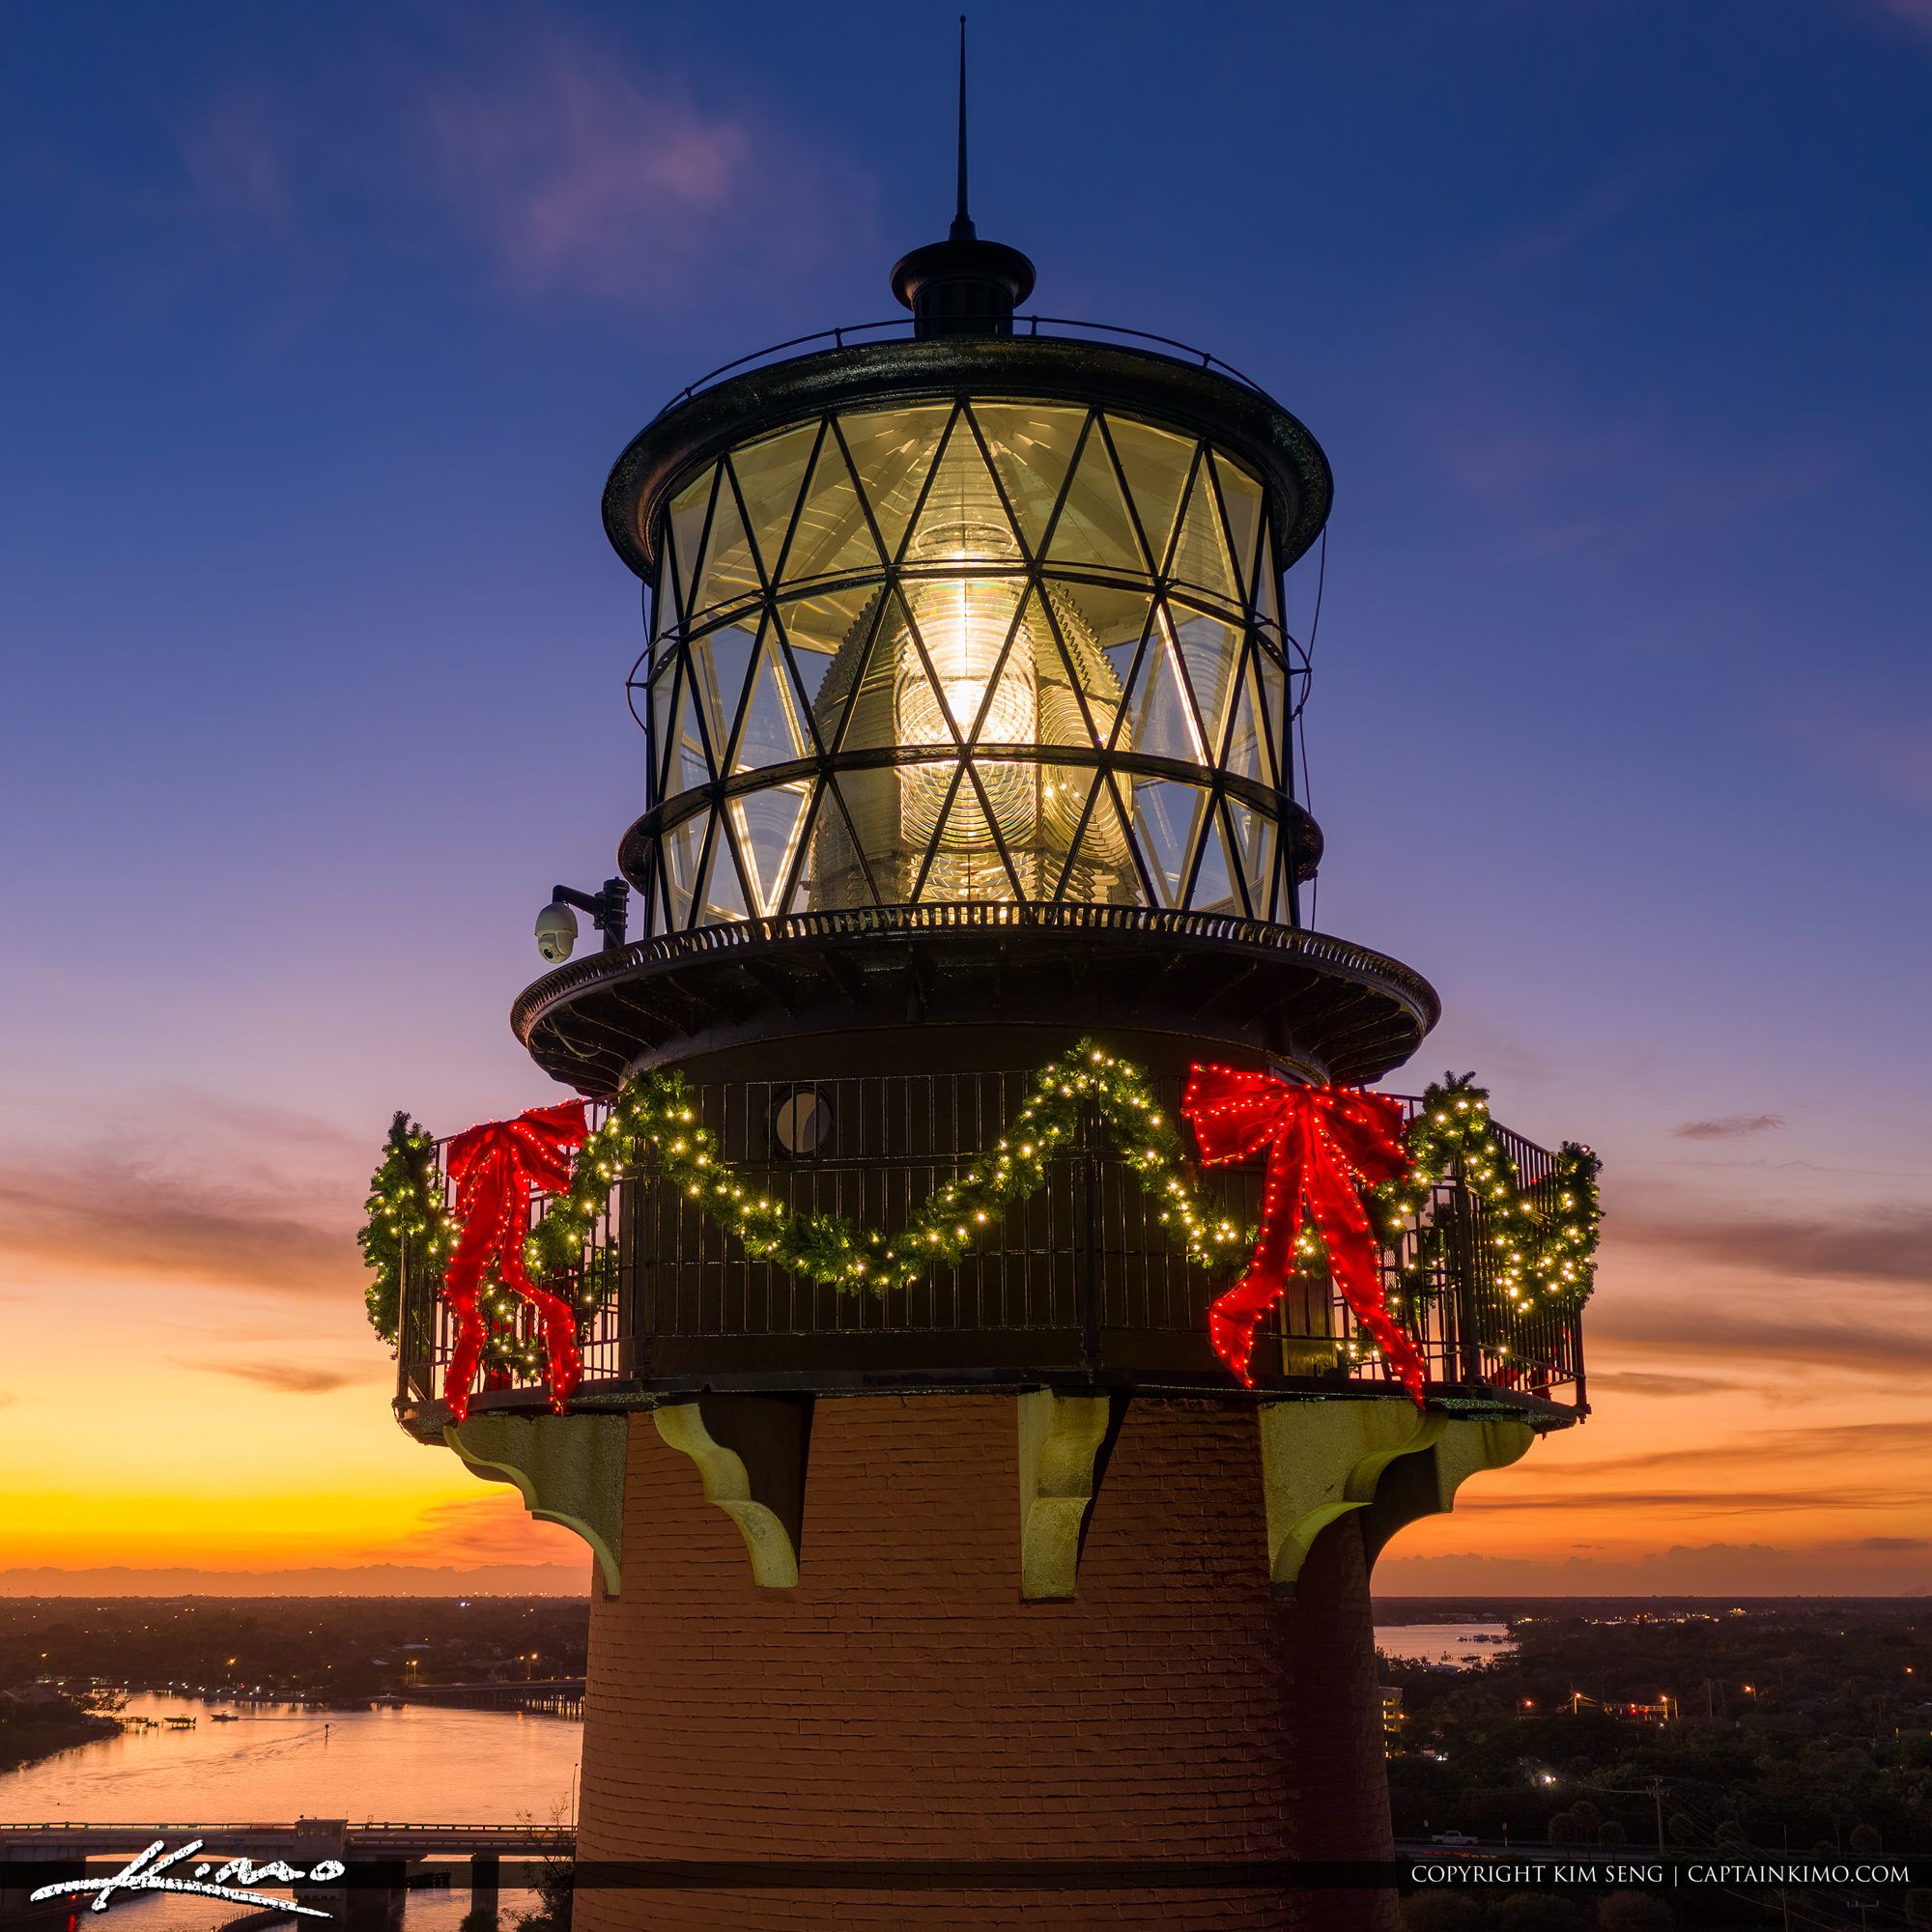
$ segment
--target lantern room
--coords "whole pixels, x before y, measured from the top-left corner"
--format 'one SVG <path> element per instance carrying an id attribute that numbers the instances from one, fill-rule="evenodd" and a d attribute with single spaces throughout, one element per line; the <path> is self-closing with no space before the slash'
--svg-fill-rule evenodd
<path id="1" fill-rule="evenodd" d="M 1091 403 L 1007 398 L 994 391 L 895 407 L 830 407 L 699 461 L 649 508 L 653 634 L 634 688 L 650 745 L 649 812 L 628 853 L 653 932 L 857 907 L 953 903 L 1139 905 L 1295 924 L 1297 882 L 1314 865 L 1318 839 L 1292 801 L 1290 735 L 1306 678 L 1306 658 L 1282 626 L 1279 542 L 1257 466 L 1215 439 Z"/>

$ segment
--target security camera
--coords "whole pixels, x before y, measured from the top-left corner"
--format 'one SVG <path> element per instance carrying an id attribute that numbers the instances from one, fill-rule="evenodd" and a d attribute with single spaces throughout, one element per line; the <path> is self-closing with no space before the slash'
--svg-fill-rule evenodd
<path id="1" fill-rule="evenodd" d="M 534 930 L 540 954 L 548 962 L 554 963 L 569 958 L 579 932 L 579 924 L 575 914 L 569 906 L 559 900 L 553 900 L 538 916 Z"/>

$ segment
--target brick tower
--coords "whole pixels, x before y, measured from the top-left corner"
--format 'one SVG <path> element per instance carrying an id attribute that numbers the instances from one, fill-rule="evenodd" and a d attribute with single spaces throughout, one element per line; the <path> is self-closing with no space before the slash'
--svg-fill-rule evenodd
<path id="1" fill-rule="evenodd" d="M 603 894 L 565 894 L 538 924 L 551 957 L 568 952 L 571 901 L 596 912 L 605 948 L 541 978 L 516 1001 L 513 1025 L 542 1069 L 646 1134 L 651 1156 L 610 1160 L 570 1249 L 583 1377 L 556 1415 L 516 1315 L 469 1410 L 449 1397 L 450 1312 L 405 1267 L 400 1416 L 588 1541 L 596 1557 L 575 1921 L 587 1932 L 847 1927 L 1391 1927 L 1394 1894 L 1371 1882 L 1318 1887 L 1293 1863 L 1392 1857 L 1369 1598 L 1370 1566 L 1392 1533 L 1583 1411 L 1575 1309 L 1520 1309 L 1492 1258 L 1492 1198 L 1455 1162 L 1416 1180 L 1378 1264 L 1427 1385 L 1416 1403 L 1360 1315 L 1309 1251 L 1259 1331 L 1245 1386 L 1210 1341 L 1208 1314 L 1270 1212 L 1261 1158 L 1183 1179 L 1171 1161 L 1191 1068 L 1208 1062 L 1269 1074 L 1285 1091 L 1360 1087 L 1406 1061 L 1437 1016 L 1436 996 L 1408 967 L 1301 923 L 1322 836 L 1295 797 L 1293 744 L 1307 657 L 1284 618 L 1285 577 L 1323 529 L 1331 472 L 1310 432 L 1248 379 L 1164 339 L 1015 319 L 1034 267 L 973 230 L 962 183 L 952 233 L 893 271 L 910 328 L 845 330 L 728 366 L 676 397 L 622 453 L 603 499 L 610 539 L 648 590 L 649 639 L 631 684 L 647 752 L 642 806 Z M 1525 1188 L 1560 1185 L 1554 1158 L 1495 1129 Z"/>

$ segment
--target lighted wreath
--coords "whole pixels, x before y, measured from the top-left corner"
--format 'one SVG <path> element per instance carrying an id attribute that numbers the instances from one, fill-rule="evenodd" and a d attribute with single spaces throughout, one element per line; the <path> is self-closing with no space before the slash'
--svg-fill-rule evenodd
<path id="1" fill-rule="evenodd" d="M 614 1253 L 591 1240 L 616 1179 L 628 1169 L 649 1170 L 675 1186 L 750 1256 L 840 1292 L 885 1293 L 963 1260 L 998 1217 L 1044 1184 L 1053 1156 L 1077 1135 L 1082 1106 L 1090 1104 L 1193 1262 L 1223 1280 L 1245 1252 L 1249 1265 L 1209 1311 L 1214 1348 L 1244 1381 L 1255 1329 L 1294 1274 L 1328 1278 L 1356 1315 L 1366 1345 L 1420 1401 L 1422 1365 L 1395 1314 L 1438 1293 L 1445 1226 L 1424 1215 L 1435 1183 L 1457 1179 L 1486 1204 L 1501 1328 L 1537 1305 L 1576 1309 L 1591 1293 L 1599 1213 L 1595 1154 L 1566 1143 L 1551 1179 L 1525 1188 L 1493 1132 L 1485 1092 L 1466 1077 L 1430 1087 L 1418 1118 L 1405 1127 L 1397 1102 L 1356 1090 L 1297 1087 L 1267 1073 L 1197 1065 L 1181 1108 L 1206 1166 L 1267 1155 L 1262 1226 L 1245 1229 L 1205 1205 L 1178 1127 L 1162 1108 L 1143 1068 L 1087 1040 L 1043 1068 L 1003 1134 L 891 1234 L 838 1215 L 797 1213 L 724 1161 L 681 1073 L 649 1071 L 627 1082 L 594 1128 L 575 1102 L 466 1134 L 501 1183 L 490 1197 L 497 1234 L 480 1234 L 461 1195 L 456 1214 L 445 1206 L 426 1133 L 398 1113 L 372 1186 L 361 1247 L 375 1276 L 366 1293 L 372 1325 L 394 1344 L 404 1258 L 457 1310 L 462 1373 L 451 1406 L 462 1410 L 472 1367 L 543 1377 L 559 1407 L 582 1369 L 572 1334 L 614 1291 Z M 1396 1271 L 1395 1310 L 1384 1301 L 1385 1255 L 1421 1222 L 1419 1238 Z M 519 1304 L 540 1309 L 543 1335 L 518 1333 Z M 539 1227 L 525 1234 L 532 1194 L 553 1195 Z M 547 1283 L 570 1279 L 568 1310 Z"/>
<path id="2" fill-rule="evenodd" d="M 1489 1093 L 1470 1076 L 1450 1074 L 1426 1089 L 1418 1114 L 1405 1136 L 1409 1172 L 1376 1188 L 1375 1201 L 1390 1247 L 1420 1219 L 1434 1184 L 1457 1180 L 1485 1207 L 1485 1236 L 1492 1251 L 1490 1273 L 1505 1302 L 1500 1314 L 1510 1320 L 1542 1308 L 1579 1310 L 1592 1292 L 1602 1212 L 1598 1178 L 1602 1162 L 1591 1149 L 1572 1141 L 1560 1145 L 1548 1179 L 1526 1186 L 1496 1135 L 1489 1109 Z M 1451 1232 L 1447 1219 L 1431 1215 L 1397 1280 L 1405 1294 L 1419 1302 L 1440 1293 L 1443 1276 L 1438 1267 Z"/>

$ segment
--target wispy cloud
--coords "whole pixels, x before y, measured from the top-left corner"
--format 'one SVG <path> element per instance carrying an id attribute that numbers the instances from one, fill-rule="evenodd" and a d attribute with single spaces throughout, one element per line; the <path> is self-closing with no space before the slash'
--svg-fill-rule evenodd
<path id="1" fill-rule="evenodd" d="M 682 269 L 777 189 L 768 173 L 775 141 L 733 113 L 703 112 L 670 83 L 630 72 L 612 51 L 559 33 L 468 79 L 440 78 L 420 101 L 436 184 L 446 204 L 489 251 L 505 280 L 539 289 L 561 280 L 582 281 L 602 290 L 662 280 L 668 269 Z"/>
<path id="2" fill-rule="evenodd" d="M 1854 1321 L 1821 1311 L 1816 1320 L 1768 1319 L 1754 1310 L 1747 1316 L 1731 1301 L 1707 1300 L 1679 1304 L 1605 1295 L 1594 1302 L 1589 1315 L 1593 1337 L 1604 1343 L 1642 1347 L 1652 1353 L 1719 1361 L 1740 1375 L 1750 1362 L 1776 1368 L 1783 1375 L 1813 1375 L 1826 1369 L 1890 1379 L 1918 1378 L 1932 1364 L 1932 1334 Z"/>
<path id="3" fill-rule="evenodd" d="M 550 1561 L 587 1566 L 591 1560 L 587 1546 L 572 1532 L 559 1525 L 537 1521 L 526 1514 L 521 1498 L 506 1485 L 471 1496 L 435 1504 L 424 1511 L 415 1540 L 424 1554 L 467 1564 L 495 1564 Z"/>
<path id="4" fill-rule="evenodd" d="M 40 1565 L 0 1570 L 0 1598 L 46 1596 L 138 1597 L 203 1595 L 225 1597 L 578 1596 L 588 1590 L 589 1566 L 572 1560 L 567 1563 L 511 1563 L 465 1568 L 389 1562 L 249 1571 L 193 1567 L 141 1568 L 115 1565 L 82 1570 Z"/>
<path id="5" fill-rule="evenodd" d="M 288 165 L 288 106 L 260 86 L 233 89 L 207 106 L 185 127 L 181 139 L 182 160 L 194 194 L 209 211 L 285 236 L 295 228 L 297 216 Z"/>
<path id="6" fill-rule="evenodd" d="M 1430 1594 L 1672 1595 L 1918 1595 L 1932 1585 L 1932 1547 L 1916 1538 L 1863 1537 L 1812 1546 L 1776 1547 L 1755 1543 L 1676 1544 L 1662 1551 L 1624 1555 L 1591 1553 L 1527 1558 L 1461 1554 L 1404 1558 L 1398 1546 L 1378 1561 L 1377 1597 Z"/>
<path id="7" fill-rule="evenodd" d="M 389 1378 L 371 1377 L 366 1370 L 333 1369 L 318 1365 L 274 1362 L 228 1361 L 174 1356 L 169 1359 L 177 1368 L 220 1375 L 242 1381 L 252 1382 L 280 1394 L 319 1394 L 357 1385 L 377 1386 Z"/>
<path id="8" fill-rule="evenodd" d="M 1520 265 L 1544 264 L 1568 254 L 1663 191 L 1681 175 L 1682 168 L 1654 156 L 1638 157 L 1584 186 L 1554 212 L 1519 231 L 1504 243 L 1504 260 Z"/>
<path id="9" fill-rule="evenodd" d="M 1665 1513 L 1683 1519 L 1918 1507 L 1932 1499 L 1932 1493 L 1867 1487 L 1834 1487 L 1709 1491 L 1637 1487 L 1594 1490 L 1567 1487 L 1555 1492 L 1510 1492 L 1502 1488 L 1478 1492 L 1457 1501 L 1457 1513 L 1465 1516 L 1503 1516 L 1600 1512 L 1615 1515 Z"/>
<path id="10" fill-rule="evenodd" d="M 1932 41 L 1932 0 L 1866 0 L 1874 10 Z"/>
<path id="11" fill-rule="evenodd" d="M 555 11 L 540 18 L 454 10 L 441 15 L 442 37 L 427 56 L 378 24 L 331 72 L 310 75 L 300 93 L 263 80 L 236 86 L 207 104 L 182 128 L 179 148 L 193 206 L 202 215 L 341 257 L 334 231 L 353 232 L 359 250 L 377 236 L 414 260 L 456 244 L 483 264 L 492 281 L 522 298 L 593 296 L 659 311 L 717 306 L 722 290 L 770 289 L 824 259 L 873 215 L 874 185 L 840 147 L 787 107 L 738 86 L 701 85 L 623 37 Z"/>
<path id="12" fill-rule="evenodd" d="M 1801 743 L 1818 765 L 1890 803 L 1916 808 L 1932 807 L 1932 714 L 1901 707 L 1899 694 L 1853 696 L 1822 694 L 1803 710 L 1790 712 L 1780 722 L 1784 735 Z"/>
<path id="13" fill-rule="evenodd" d="M 1517 555 L 1537 560 L 1596 550 L 1622 554 L 1644 553 L 1674 541 L 1707 541 L 1829 488 L 1843 460 L 1836 452 L 1813 447 L 1803 454 L 1772 442 L 1698 450 L 1667 424 L 1640 419 L 1603 420 L 1569 399 L 1553 399 L 1531 411 L 1516 396 L 1488 391 L 1460 398 L 1426 426 L 1431 447 L 1455 486 L 1485 503 L 1497 518 L 1513 526 Z M 1642 505 L 1633 510 L 1629 488 L 1633 474 L 1646 478 Z"/>
<path id="14" fill-rule="evenodd" d="M 1608 1371 L 1593 1370 L 1588 1378 L 1592 1394 L 1606 1392 L 1664 1398 L 1702 1397 L 1734 1389 L 1743 1385 L 1734 1381 L 1718 1378 L 1639 1371 Z"/>
<path id="15" fill-rule="evenodd" d="M 1704 1473 L 1735 1463 L 1761 1470 L 1783 1461 L 1809 1467 L 1835 1461 L 1862 1462 L 1868 1458 L 1894 1456 L 1908 1468 L 1922 1455 L 1929 1424 L 1923 1419 L 1847 1423 L 1737 1433 L 1717 1443 L 1690 1443 L 1576 1465 L 1568 1473 L 1590 1478 L 1675 1468 L 1694 1469 Z"/>
<path id="16" fill-rule="evenodd" d="M 124 1161 L 52 1165 L 15 1160 L 0 1167 L 0 1252 L 71 1270 L 94 1270 L 287 1295 L 337 1295 L 354 1291 L 359 1261 L 348 1227 L 327 1228 L 300 1215 L 307 1199 L 239 1188 L 225 1178 L 185 1175 Z"/>
<path id="17" fill-rule="evenodd" d="M 1805 1281 L 1851 1280 L 1919 1287 L 1932 1284 L 1932 1208 L 1912 1202 L 1804 1216 L 1723 1208 L 1679 1218 L 1619 1212 L 1612 1231 L 1619 1246 L 1640 1245 L 1780 1279 Z"/>
<path id="18" fill-rule="evenodd" d="M 1674 1138 L 1702 1141 L 1735 1139 L 1777 1129 L 1786 1123 L 1781 1116 L 1767 1113 L 1749 1116 L 1730 1116 L 1684 1122 L 1672 1130 Z"/>

